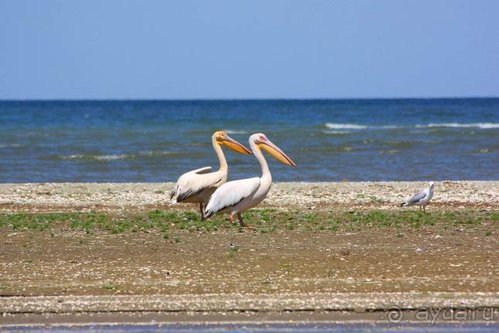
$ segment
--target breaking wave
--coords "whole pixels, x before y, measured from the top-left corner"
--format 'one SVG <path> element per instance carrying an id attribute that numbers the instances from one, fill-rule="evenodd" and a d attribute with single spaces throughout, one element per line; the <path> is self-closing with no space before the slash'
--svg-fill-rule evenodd
<path id="1" fill-rule="evenodd" d="M 355 124 L 348 123 L 344 124 L 336 123 L 326 123 L 325 126 L 330 129 L 334 129 L 338 130 L 345 129 L 364 129 L 368 128 L 368 126 Z"/>
<path id="2" fill-rule="evenodd" d="M 136 159 L 140 158 L 162 156 L 171 154 L 171 152 L 165 151 L 145 151 L 141 152 L 128 154 L 111 154 L 107 155 L 107 154 L 103 155 L 95 154 L 81 154 L 63 155 L 57 156 L 61 159 L 66 160 L 84 160 L 103 161 L 126 160 Z"/>
<path id="3" fill-rule="evenodd" d="M 429 123 L 431 124 L 423 125 L 417 125 L 414 127 L 421 128 L 428 128 L 439 127 L 458 128 L 473 128 L 488 129 L 492 129 L 499 128 L 499 123 Z"/>
<path id="4" fill-rule="evenodd" d="M 348 129 L 352 130 L 373 129 L 394 129 L 403 128 L 402 126 L 392 125 L 375 125 L 371 126 L 358 124 L 348 123 L 326 123 L 325 126 L 330 129 L 337 130 Z"/>
<path id="5" fill-rule="evenodd" d="M 499 129 L 499 123 L 435 123 L 411 125 L 406 126 L 392 125 L 373 125 L 371 126 L 358 124 L 346 123 L 326 123 L 325 125 L 328 129 L 335 130 L 353 130 L 376 129 L 391 129 L 414 128 L 468 128 L 491 129 Z M 327 133 L 323 132 L 326 134 L 340 134 L 338 133 Z"/>
<path id="6" fill-rule="evenodd" d="M 326 130 L 322 131 L 323 134 L 338 135 L 342 135 L 351 133 L 350 131 L 338 130 Z"/>
<path id="7" fill-rule="evenodd" d="M 0 148 L 12 148 L 21 147 L 24 145 L 18 144 L 0 144 Z"/>
<path id="8" fill-rule="evenodd" d="M 228 134 L 230 134 L 234 135 L 239 134 L 245 134 L 249 133 L 247 131 L 237 130 L 232 130 L 228 129 L 224 131 Z"/>

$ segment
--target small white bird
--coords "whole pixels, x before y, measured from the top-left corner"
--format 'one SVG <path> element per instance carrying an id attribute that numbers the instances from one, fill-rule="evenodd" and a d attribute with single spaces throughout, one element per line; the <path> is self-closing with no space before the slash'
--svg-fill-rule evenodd
<path id="1" fill-rule="evenodd" d="M 232 150 L 242 154 L 251 154 L 251 151 L 240 143 L 233 139 L 224 131 L 216 131 L 212 137 L 212 144 L 219 160 L 220 166 L 219 170 L 211 172 L 212 168 L 208 166 L 188 172 L 180 176 L 176 184 L 174 189 L 170 194 L 170 199 L 176 196 L 176 202 L 196 203 L 200 204 L 201 219 L 204 220 L 203 210 L 210 197 L 216 189 L 227 181 L 228 175 L 228 165 L 222 149 L 223 144 Z"/>
<path id="2" fill-rule="evenodd" d="M 212 195 L 207 205 L 204 214 L 207 219 L 214 214 L 221 211 L 226 211 L 230 212 L 229 219 L 234 224 L 236 214 L 241 226 L 247 226 L 244 222 L 241 213 L 257 205 L 264 200 L 271 187 L 272 181 L 272 177 L 267 163 L 261 149 L 265 150 L 282 163 L 292 166 L 296 166 L 295 162 L 290 159 L 283 151 L 274 144 L 262 133 L 258 133 L 250 136 L 249 141 L 252 151 L 260 164 L 263 176 L 227 182 L 219 187 Z"/>
<path id="3" fill-rule="evenodd" d="M 401 207 L 405 206 L 418 205 L 420 206 L 420 211 L 422 207 L 424 211 L 426 206 L 432 198 L 434 193 L 434 183 L 433 181 L 429 183 L 429 187 L 426 188 L 417 193 L 409 199 L 403 203 L 402 202 Z"/>

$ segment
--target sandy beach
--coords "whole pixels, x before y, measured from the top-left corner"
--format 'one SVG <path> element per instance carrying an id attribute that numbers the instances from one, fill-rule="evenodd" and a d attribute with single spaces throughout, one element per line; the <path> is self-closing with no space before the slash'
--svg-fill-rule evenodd
<path id="1" fill-rule="evenodd" d="M 499 307 L 497 225 L 499 218 L 499 182 L 464 181 L 460 182 L 437 182 L 433 201 L 424 215 L 417 207 L 399 208 L 399 203 L 427 184 L 419 182 L 313 183 L 276 183 L 263 204 L 247 214 L 247 221 L 255 227 L 251 230 L 231 226 L 224 215 L 204 223 L 199 221 L 196 206 L 173 204 L 167 198 L 173 183 L 98 184 L 0 184 L 0 311 L 3 324 L 37 322 L 66 322 L 70 313 L 79 313 L 81 321 L 90 320 L 114 321 L 125 315 L 130 321 L 148 320 L 156 315 L 167 321 L 203 320 L 198 314 L 203 313 L 214 321 L 232 316 L 241 320 L 261 320 L 265 317 L 328 320 L 382 320 L 391 306 L 409 313 L 425 308 L 493 309 L 496 314 Z"/>
<path id="2" fill-rule="evenodd" d="M 161 207 L 167 209 L 192 209 L 193 206 L 177 205 L 169 200 L 168 195 L 174 185 L 173 183 L 44 183 L 42 184 L 0 184 L 0 208 L 2 212 L 81 211 L 103 210 L 108 211 L 125 211 Z M 276 207 L 283 210 L 288 210 L 292 208 L 325 210 L 330 209 L 397 209 L 398 205 L 417 191 L 427 186 L 425 182 L 324 182 L 316 183 L 308 182 L 306 183 L 274 183 L 266 200 L 258 207 Z M 445 181 L 436 183 L 436 193 L 430 207 L 440 207 L 445 210 L 460 209 L 476 209 L 493 210 L 499 208 L 499 181 Z"/>

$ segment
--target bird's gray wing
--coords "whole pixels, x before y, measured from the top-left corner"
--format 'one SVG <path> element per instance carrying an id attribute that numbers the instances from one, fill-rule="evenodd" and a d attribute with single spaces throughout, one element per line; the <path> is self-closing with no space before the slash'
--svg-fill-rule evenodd
<path id="1" fill-rule="evenodd" d="M 425 198 L 427 194 L 425 190 L 422 190 L 416 194 L 407 201 L 407 204 L 415 204 L 424 199 Z"/>

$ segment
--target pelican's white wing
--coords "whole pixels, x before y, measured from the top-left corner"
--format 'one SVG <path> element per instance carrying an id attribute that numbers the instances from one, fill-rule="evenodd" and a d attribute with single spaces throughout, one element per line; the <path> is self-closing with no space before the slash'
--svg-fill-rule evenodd
<path id="1" fill-rule="evenodd" d="M 222 180 L 221 175 L 217 172 L 210 172 L 212 167 L 204 167 L 186 173 L 179 177 L 174 190 L 171 196 L 177 196 L 177 202 L 181 202 L 205 189 L 212 187 L 216 187 Z"/>
<path id="2" fill-rule="evenodd" d="M 261 180 L 258 176 L 253 178 L 245 179 L 227 182 L 216 190 L 211 197 L 205 209 L 205 216 L 208 217 L 222 210 L 236 205 L 243 200 L 256 192 L 260 186 Z"/>
<path id="3" fill-rule="evenodd" d="M 191 171 L 186 173 L 180 177 L 190 174 L 205 174 L 211 172 L 212 168 L 211 166 L 207 166 L 205 167 L 204 167 L 197 169 Z"/>

